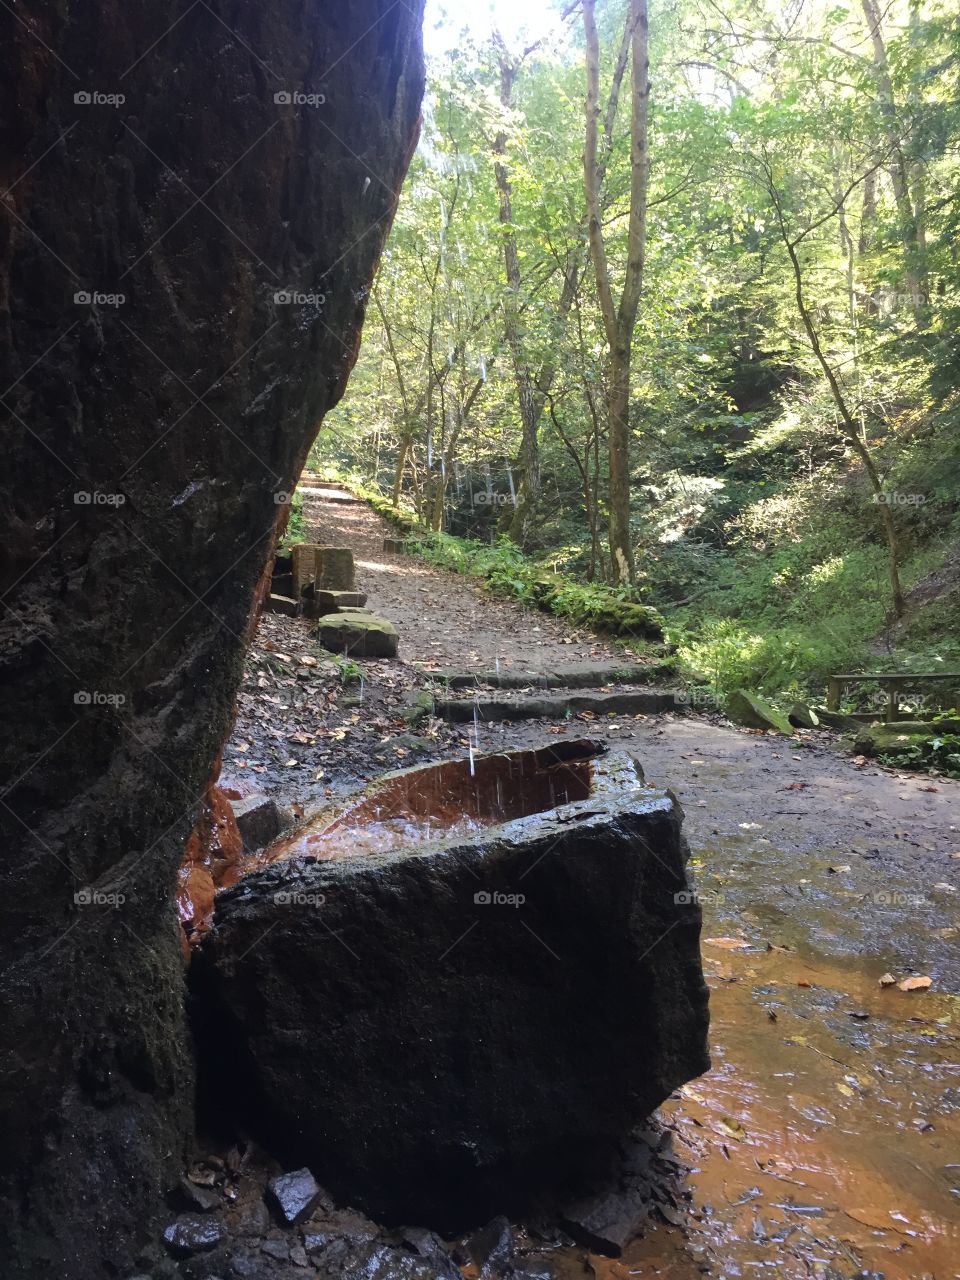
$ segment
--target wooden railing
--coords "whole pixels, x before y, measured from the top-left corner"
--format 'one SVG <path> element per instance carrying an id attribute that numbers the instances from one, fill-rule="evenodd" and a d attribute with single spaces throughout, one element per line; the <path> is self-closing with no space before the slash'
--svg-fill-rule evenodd
<path id="1" fill-rule="evenodd" d="M 827 709 L 834 712 L 839 710 L 841 696 L 845 685 L 852 683 L 872 682 L 880 684 L 887 692 L 887 703 L 885 711 L 885 720 L 890 723 L 899 719 L 899 694 L 906 686 L 919 684 L 930 681 L 953 681 L 960 688 L 960 672 L 947 672 L 939 671 L 923 673 L 882 673 L 876 674 L 854 673 L 832 675 L 828 678 L 827 695 Z"/>

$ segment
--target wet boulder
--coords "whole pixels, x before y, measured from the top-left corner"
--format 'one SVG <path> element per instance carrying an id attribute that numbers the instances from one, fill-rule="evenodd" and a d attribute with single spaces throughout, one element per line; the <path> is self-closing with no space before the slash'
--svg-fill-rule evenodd
<path id="1" fill-rule="evenodd" d="M 235 1082 L 234 1115 L 281 1158 L 307 1165 L 335 1195 L 391 1222 L 417 1222 L 451 1232 L 561 1188 L 565 1194 L 613 1157 L 623 1135 L 683 1083 L 707 1069 L 707 997 L 699 955 L 700 912 L 687 884 L 680 812 L 670 793 L 646 787 L 630 758 L 581 759 L 566 744 L 404 771 L 370 789 L 351 805 L 304 827 L 276 848 L 278 859 L 218 896 L 216 924 L 193 966 L 198 1023 L 206 1028 L 205 1069 Z"/>

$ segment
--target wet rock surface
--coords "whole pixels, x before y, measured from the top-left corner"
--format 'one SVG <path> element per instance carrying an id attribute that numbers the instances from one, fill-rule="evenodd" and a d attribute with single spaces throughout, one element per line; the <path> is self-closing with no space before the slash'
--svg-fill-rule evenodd
<path id="1" fill-rule="evenodd" d="M 272 1201 L 282 1221 L 287 1224 L 294 1225 L 306 1218 L 324 1195 L 309 1169 L 304 1168 L 292 1172 L 280 1175 L 270 1182 L 269 1190 Z M 328 1202 L 328 1208 L 333 1206 Z"/>
<path id="2" fill-rule="evenodd" d="M 483 1214 L 512 1208 L 607 1164 L 625 1132 L 682 1083 L 706 1070 L 707 1008 L 699 954 L 699 909 L 687 890 L 680 816 L 669 794 L 645 788 L 628 757 L 593 764 L 593 784 L 586 798 L 477 833 L 331 861 L 294 858 L 276 862 L 219 896 L 216 925 L 194 967 L 198 1025 L 207 1029 L 212 1062 L 220 1048 L 238 1085 L 232 1104 L 279 1156 L 308 1164 L 331 1191 L 392 1222 L 411 1221 L 448 1229 Z"/>
<path id="3" fill-rule="evenodd" d="M 83 1280 L 121 1273 L 179 1164 L 193 1122 L 175 897 L 179 859 L 231 719 L 254 597 L 267 587 L 281 492 L 290 490 L 324 413 L 341 395 L 354 358 L 367 291 L 416 134 L 422 85 L 420 4 L 373 0 L 175 5 L 88 3 L 0 7 L 0 103 L 4 120 L 5 199 L 0 206 L 0 377 L 5 460 L 0 485 L 0 684 L 2 889 L 3 1055 L 0 1064 L 0 1268 L 5 1276 Z M 324 113 L 289 102 L 291 89 L 324 95 Z M 288 289 L 313 302 L 276 302 Z"/>
<path id="4" fill-rule="evenodd" d="M 242 841 L 244 851 L 250 853 L 263 848 L 277 837 L 281 829 L 282 819 L 280 808 L 272 798 L 255 794 L 231 802 L 237 825 Z"/>
<path id="5" fill-rule="evenodd" d="M 352 1207 L 337 1206 L 323 1188 L 312 1210 L 296 1225 L 277 1217 L 272 1188 L 280 1177 L 301 1178 L 301 1171 L 284 1171 L 258 1147 L 243 1142 L 220 1155 L 209 1155 L 189 1176 L 203 1178 L 205 1170 L 214 1178 L 208 1190 L 219 1202 L 214 1224 L 219 1234 L 215 1244 L 172 1252 L 166 1237 L 175 1224 L 171 1222 L 142 1253 L 138 1269 L 124 1280 L 246 1280 L 312 1280 L 345 1276 L 360 1280 L 564 1280 L 591 1274 L 591 1259 L 603 1261 L 574 1240 L 558 1217 L 546 1214 L 513 1223 L 500 1214 L 452 1238 L 415 1224 L 388 1229 Z M 661 1208 L 684 1203 L 676 1163 L 659 1153 L 669 1144 L 670 1132 L 658 1129 L 633 1141 L 649 1145 L 651 1194 L 638 1212 L 634 1234 Z M 214 1218 L 200 1218 L 211 1236 Z M 201 1231 L 196 1220 L 189 1231 Z M 185 1227 L 185 1215 L 176 1221 Z"/>
<path id="6" fill-rule="evenodd" d="M 174 1221 L 163 1231 L 163 1239 L 168 1251 L 175 1257 L 186 1257 L 213 1249 L 223 1240 L 223 1229 L 219 1222 L 211 1218 L 185 1214 Z"/>

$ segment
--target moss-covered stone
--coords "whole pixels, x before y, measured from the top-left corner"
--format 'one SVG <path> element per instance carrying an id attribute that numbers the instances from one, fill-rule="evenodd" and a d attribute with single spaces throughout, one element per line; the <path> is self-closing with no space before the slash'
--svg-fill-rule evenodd
<path id="1" fill-rule="evenodd" d="M 326 615 L 318 620 L 318 637 L 322 645 L 331 652 L 345 654 L 350 657 L 391 658 L 397 655 L 399 638 L 396 628 L 386 619 L 369 612 L 353 609 Z"/>
<path id="2" fill-rule="evenodd" d="M 787 716 L 766 700 L 744 690 L 736 690 L 728 696 L 725 707 L 726 713 L 731 720 L 746 727 L 774 730 L 790 736 L 794 731 Z"/>

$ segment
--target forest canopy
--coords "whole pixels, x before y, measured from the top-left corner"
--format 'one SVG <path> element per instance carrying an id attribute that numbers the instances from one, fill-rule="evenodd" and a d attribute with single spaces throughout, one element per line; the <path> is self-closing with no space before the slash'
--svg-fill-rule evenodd
<path id="1" fill-rule="evenodd" d="M 960 20 L 950 4 L 754 0 L 589 0 L 561 5 L 542 30 L 452 32 L 457 14 L 441 17 L 446 39 L 431 59 L 423 133 L 371 299 L 361 355 L 347 398 L 324 423 L 313 457 L 376 486 L 433 532 L 434 553 L 454 563 L 490 543 L 486 554 L 600 584 L 659 608 L 685 659 L 719 687 L 801 688 L 834 669 L 864 660 L 957 664 L 960 435 L 958 428 Z"/>

